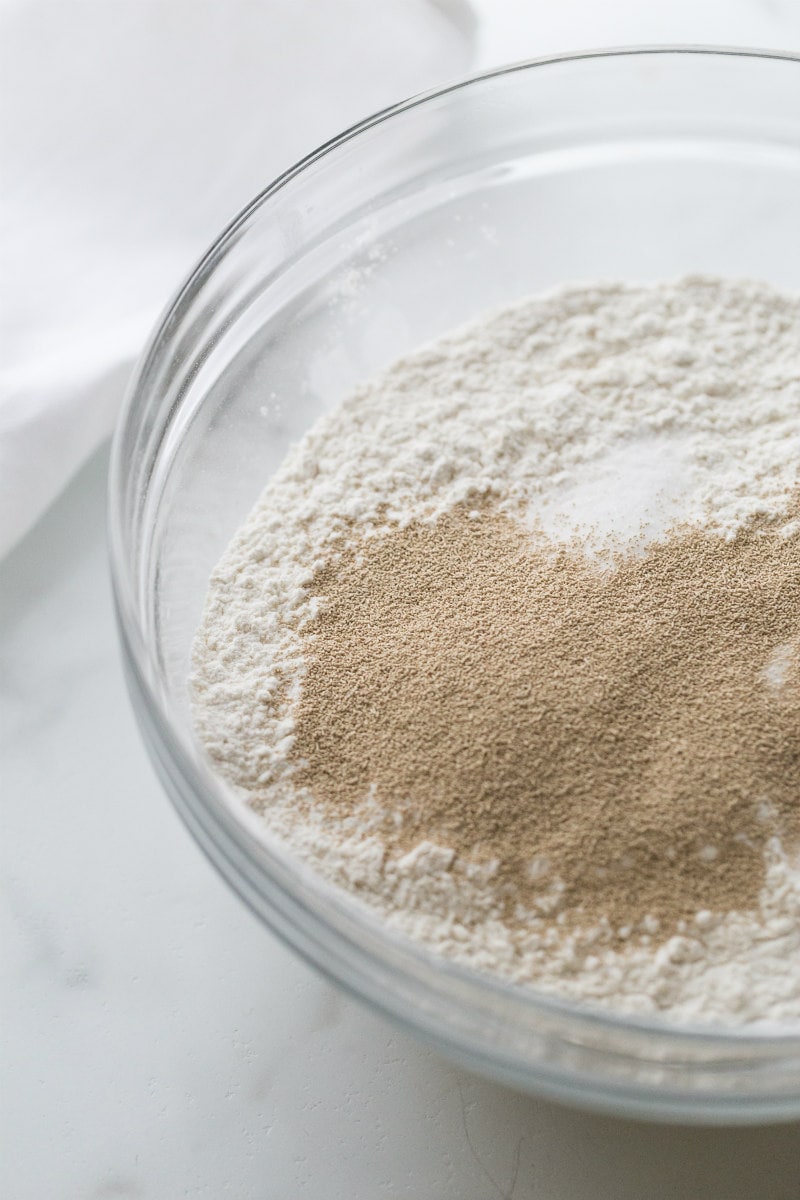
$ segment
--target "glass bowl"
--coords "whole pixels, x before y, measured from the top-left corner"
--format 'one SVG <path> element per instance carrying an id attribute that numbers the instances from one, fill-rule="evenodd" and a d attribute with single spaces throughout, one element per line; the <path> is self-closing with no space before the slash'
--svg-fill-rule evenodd
<path id="1" fill-rule="evenodd" d="M 211 861 L 258 916 L 329 977 L 467 1067 L 533 1093 L 629 1115 L 710 1122 L 754 1122 L 800 1115 L 800 1025 L 750 1028 L 688 1027 L 583 1008 L 463 970 L 386 931 L 377 919 L 273 846 L 211 771 L 193 736 L 186 690 L 189 653 L 211 569 L 289 447 L 321 413 L 359 382 L 406 351 L 493 306 L 562 282 L 603 277 L 647 281 L 698 271 L 760 278 L 789 289 L 800 289 L 800 62 L 795 57 L 748 51 L 656 48 L 589 53 L 517 65 L 459 83 L 378 114 L 316 151 L 266 189 L 226 229 L 169 305 L 136 370 L 115 439 L 110 486 L 110 526 L 113 581 L 129 685 L 143 734 L 169 795 Z"/>

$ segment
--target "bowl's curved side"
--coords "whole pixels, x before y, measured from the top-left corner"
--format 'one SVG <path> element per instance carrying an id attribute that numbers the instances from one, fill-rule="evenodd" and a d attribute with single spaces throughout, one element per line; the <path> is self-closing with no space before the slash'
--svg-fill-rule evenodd
<path id="1" fill-rule="evenodd" d="M 764 178 L 747 194 L 747 180 L 759 169 L 781 184 L 769 193 L 776 243 L 800 182 L 800 103 L 798 59 L 768 52 L 659 47 L 564 56 L 490 72 L 379 113 L 310 155 L 264 191 L 230 224 L 167 307 L 132 379 L 112 451 L 109 516 L 112 579 L 129 688 L 145 740 L 169 796 L 207 855 L 247 904 L 316 968 L 470 1068 L 555 1099 L 629 1115 L 728 1123 L 785 1119 L 800 1114 L 800 1031 L 681 1029 L 655 1020 L 629 1020 L 563 1003 L 437 961 L 420 948 L 387 935 L 372 917 L 267 845 L 234 807 L 194 742 L 183 689 L 187 651 L 208 571 L 263 481 L 264 463 L 337 395 L 306 398 L 295 388 L 290 419 L 276 407 L 266 434 L 260 401 L 265 379 L 291 381 L 303 356 L 326 379 L 337 372 L 340 392 L 385 358 L 463 319 L 464 314 L 586 266 L 587 273 L 619 260 L 621 272 L 658 273 L 670 250 L 654 238 L 680 195 L 701 205 L 697 220 L 680 211 L 680 252 L 689 262 L 716 254 L 698 189 L 717 187 L 730 198 L 731 229 L 745 209 L 757 220 Z M 360 342 L 351 362 L 339 352 L 353 332 L 342 297 L 328 285 L 360 263 L 363 304 L 392 314 L 390 345 Z M 800 285 L 800 259 L 769 249 L 760 232 L 743 244 L 738 232 L 740 259 L 771 255 L 769 273 Z M 721 83 L 741 70 L 760 105 L 749 104 L 747 122 Z M 475 232 L 485 211 L 496 223 L 515 223 L 503 253 Z M 664 183 L 683 162 L 695 164 L 659 209 Z M 420 271 L 433 246 L 441 257 L 420 298 Z M 444 239 L 442 220 L 457 211 L 464 238 Z M 580 239 L 593 212 L 608 244 Z M 713 99 L 702 109 L 703 80 L 714 73 Z"/>

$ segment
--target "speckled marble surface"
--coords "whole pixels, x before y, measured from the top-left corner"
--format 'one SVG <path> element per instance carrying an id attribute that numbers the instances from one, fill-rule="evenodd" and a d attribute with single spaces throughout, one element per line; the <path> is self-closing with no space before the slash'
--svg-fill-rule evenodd
<path id="1" fill-rule="evenodd" d="M 219 880 L 174 815 L 146 759 L 125 694 L 107 579 L 103 506 L 106 456 L 99 455 L 3 566 L 0 618 L 0 744 L 4 822 L 2 842 L 3 1051 L 1 1195 L 17 1200 L 170 1200 L 174 1197 L 334 1200 L 357 1197 L 546 1200 L 795 1199 L 800 1196 L 800 1125 L 737 1131 L 677 1130 L 579 1114 L 504 1091 L 457 1070 L 345 997 L 317 976 L 260 926 Z"/>
<path id="2" fill-rule="evenodd" d="M 462 1073 L 338 993 L 261 928 L 217 878 L 174 815 L 146 759 L 124 691 L 107 579 L 104 519 L 106 453 L 93 458 L 63 497 L 0 567 L 0 796 L 3 812 L 0 930 L 2 969 L 0 1128 L 0 1195 L 18 1200 L 110 1200 L 116 1198 L 234 1197 L 238 1200 L 393 1198 L 556 1200 L 798 1200 L 800 1196 L 800 1125 L 738 1131 L 669 1129 L 575 1113 L 516 1095 Z M 582 45 L 657 40 L 800 44 L 800 9 L 782 0 L 654 6 L 566 4 L 558 11 L 499 0 L 479 30 L 479 64 Z"/>

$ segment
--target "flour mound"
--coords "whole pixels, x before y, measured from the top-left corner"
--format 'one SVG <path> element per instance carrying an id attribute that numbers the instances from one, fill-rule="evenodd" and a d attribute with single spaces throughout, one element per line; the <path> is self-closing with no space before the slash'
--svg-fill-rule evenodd
<path id="1" fill-rule="evenodd" d="M 497 893 L 498 863 L 472 861 L 421 835 L 416 845 L 389 850 L 381 830 L 385 815 L 377 804 L 339 820 L 302 785 L 293 756 L 295 721 L 307 667 L 306 638 L 324 603 L 312 583 L 355 542 L 476 506 L 491 494 L 496 511 L 567 542 L 582 537 L 588 554 L 603 554 L 609 546 L 643 547 L 679 523 L 730 538 L 759 520 L 789 539 L 798 533 L 790 514 L 800 458 L 800 301 L 758 283 L 692 277 L 648 287 L 607 284 L 569 287 L 524 301 L 453 333 L 398 362 L 320 420 L 289 454 L 212 575 L 203 621 L 195 642 L 191 692 L 197 730 L 213 765 L 289 850 L 381 913 L 389 926 L 466 965 L 550 992 L 634 1012 L 658 1011 L 677 1019 L 751 1021 L 800 1017 L 800 888 L 794 868 L 776 837 L 767 843 L 764 885 L 755 912 L 692 913 L 666 932 L 648 912 L 621 934 L 602 921 L 576 929 L 559 922 L 558 912 L 512 923 Z M 778 691 L 787 668 L 778 645 L 763 678 Z"/>

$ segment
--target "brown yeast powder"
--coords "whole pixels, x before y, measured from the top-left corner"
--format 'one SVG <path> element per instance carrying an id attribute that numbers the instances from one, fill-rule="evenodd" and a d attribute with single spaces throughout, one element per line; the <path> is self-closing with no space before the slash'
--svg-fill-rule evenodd
<path id="1" fill-rule="evenodd" d="M 646 912 L 668 928 L 699 911 L 753 910 L 764 880 L 764 843 L 777 832 L 788 844 L 800 831 L 800 675 L 795 668 L 800 608 L 800 540 L 766 524 L 752 525 L 729 540 L 708 531 L 682 528 L 660 543 L 601 564 L 576 546 L 557 547 L 487 505 L 477 511 L 459 506 L 432 524 L 421 521 L 361 540 L 316 574 L 313 589 L 324 601 L 307 634 L 308 657 L 292 754 L 300 784 L 339 817 L 380 809 L 382 837 L 389 850 L 408 849 L 424 839 L 453 848 L 462 859 L 499 864 L 496 878 L 507 921 L 524 921 L 526 912 L 562 912 L 572 924 L 605 917 L 622 932 Z"/>

